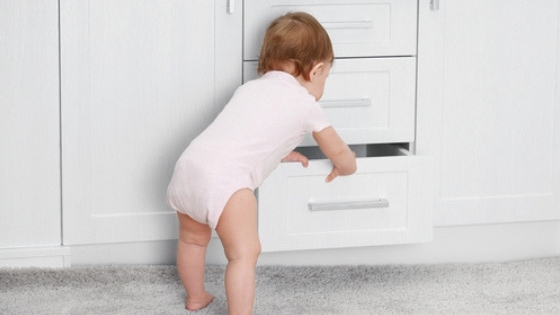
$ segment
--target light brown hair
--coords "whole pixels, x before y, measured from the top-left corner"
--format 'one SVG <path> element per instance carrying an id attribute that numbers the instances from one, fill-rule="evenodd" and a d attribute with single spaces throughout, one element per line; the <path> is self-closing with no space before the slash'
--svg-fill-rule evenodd
<path id="1" fill-rule="evenodd" d="M 287 62 L 293 62 L 295 66 L 294 77 L 302 74 L 305 79 L 309 81 L 309 73 L 316 62 L 327 61 L 332 62 L 334 58 L 334 54 L 331 41 L 326 31 L 318 21 L 314 17 L 307 13 L 301 12 L 292 12 L 279 17 L 272 22 L 267 29 L 264 38 L 259 57 L 258 68 L 258 73 L 262 75 L 271 70 L 283 70 Z"/>

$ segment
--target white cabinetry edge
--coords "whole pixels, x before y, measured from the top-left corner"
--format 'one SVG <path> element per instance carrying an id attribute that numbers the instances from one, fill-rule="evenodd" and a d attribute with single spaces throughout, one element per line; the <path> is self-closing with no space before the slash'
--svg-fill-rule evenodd
<path id="1" fill-rule="evenodd" d="M 0 249 L 0 268 L 21 268 L 26 267 L 49 268 L 53 268 L 70 267 L 71 263 L 70 256 L 70 248 L 63 246 L 57 246 L 53 247 L 36 247 L 24 248 Z"/>

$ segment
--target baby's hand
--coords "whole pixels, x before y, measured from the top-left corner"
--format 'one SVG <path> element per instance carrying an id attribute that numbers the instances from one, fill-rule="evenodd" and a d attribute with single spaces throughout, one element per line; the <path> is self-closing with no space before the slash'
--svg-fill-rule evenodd
<path id="1" fill-rule="evenodd" d="M 333 180 L 340 175 L 340 170 L 335 166 L 333 166 L 331 173 L 327 176 L 325 181 L 328 183 L 329 183 Z"/>
<path id="2" fill-rule="evenodd" d="M 305 167 L 309 166 L 308 165 L 308 158 L 296 151 L 293 151 L 287 155 L 287 156 L 280 161 L 285 162 L 299 162 Z"/>

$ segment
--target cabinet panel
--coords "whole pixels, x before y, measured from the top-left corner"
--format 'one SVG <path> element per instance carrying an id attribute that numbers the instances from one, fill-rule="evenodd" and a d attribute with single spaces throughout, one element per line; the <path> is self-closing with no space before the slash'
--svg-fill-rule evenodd
<path id="1" fill-rule="evenodd" d="M 324 109 L 330 121 L 342 138 L 349 144 L 410 142 L 414 140 L 415 122 L 415 100 L 416 60 L 412 57 L 401 57 L 399 58 L 371 58 L 337 59 L 334 63 L 325 86 L 325 92 L 319 103 Z M 256 62 L 245 62 L 244 73 L 244 81 L 256 78 Z M 305 146 L 317 145 L 312 137 L 308 134 L 300 145 Z"/>
<path id="2" fill-rule="evenodd" d="M 304 168 L 298 163 L 283 163 L 265 181 L 259 190 L 259 230 L 263 251 L 272 251 L 381 245 L 412 243 L 430 241 L 432 233 L 431 207 L 433 200 L 432 186 L 433 174 L 433 166 L 431 158 L 410 156 L 406 150 L 399 149 L 386 145 L 373 151 L 381 150 L 384 156 L 375 156 L 377 152 L 365 151 L 367 157 L 358 157 L 358 173 L 347 177 L 340 177 L 329 183 L 325 183 L 325 179 L 332 167 L 328 160 L 311 160 L 308 167 Z"/>
<path id="3" fill-rule="evenodd" d="M 257 60 L 266 26 L 276 17 L 291 11 L 303 11 L 314 15 L 322 24 L 330 35 L 333 44 L 336 57 L 383 56 L 410 56 L 416 54 L 417 0 L 355 0 L 351 1 L 329 0 L 306 0 L 302 1 L 286 0 L 245 0 L 244 60 Z"/>
<path id="4" fill-rule="evenodd" d="M 57 0 L 43 1 L 30 1 L 10 0 L 0 2 L 0 211 L 0 248 L 54 246 L 60 245 L 61 239 L 60 182 L 60 153 L 58 23 L 58 4 Z"/>
<path id="5" fill-rule="evenodd" d="M 438 210 L 435 223 L 442 225 L 486 223 L 552 219 L 560 217 L 557 206 L 560 195 L 558 128 L 560 121 L 558 112 L 558 71 L 559 7 L 557 1 L 532 2 L 514 1 L 489 3 L 485 1 L 440 1 L 439 11 L 430 11 L 425 0 L 420 6 L 420 19 L 418 64 L 418 152 L 438 156 Z"/>
<path id="6" fill-rule="evenodd" d="M 65 244 L 78 244 L 151 240 L 175 238 L 177 234 L 175 213 L 168 208 L 165 202 L 165 192 L 176 160 L 188 144 L 215 116 L 223 102 L 241 81 L 240 67 L 241 51 L 241 17 L 227 13 L 226 1 L 181 1 L 177 0 L 155 1 L 97 1 L 93 2 L 65 0 L 61 2 L 62 94 L 62 111 L 64 238 Z M 215 54 L 217 47 L 230 54 Z"/>

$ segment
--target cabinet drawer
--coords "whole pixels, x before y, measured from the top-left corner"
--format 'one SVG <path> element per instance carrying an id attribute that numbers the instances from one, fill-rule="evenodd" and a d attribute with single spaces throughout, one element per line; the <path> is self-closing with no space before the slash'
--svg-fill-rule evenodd
<path id="1" fill-rule="evenodd" d="M 350 144 L 373 143 L 393 143 L 414 141 L 415 119 L 415 75 L 416 59 L 412 57 L 399 57 L 397 58 L 371 58 L 339 59 L 335 60 L 325 87 L 324 95 L 320 101 L 330 122 L 344 140 Z M 244 62 L 244 81 L 256 78 L 256 62 Z M 309 134 L 302 142 L 302 146 L 317 145 Z"/>
<path id="2" fill-rule="evenodd" d="M 274 18 L 291 11 L 302 11 L 310 13 L 318 19 L 326 29 L 332 41 L 336 57 L 404 56 L 416 55 L 417 0 L 354 0 L 350 1 L 336 0 L 244 0 L 244 60 L 257 60 L 265 30 L 268 25 Z"/>
<path id="3" fill-rule="evenodd" d="M 417 243 L 430 241 L 432 236 L 433 178 L 433 162 L 431 157 L 419 157 L 411 155 L 406 150 L 390 145 L 367 146 L 365 153 L 357 150 L 358 156 L 358 172 L 351 176 L 336 178 L 332 183 L 325 183 L 325 179 L 332 167 L 329 161 L 321 159 L 311 160 L 308 167 L 304 168 L 298 163 L 283 163 L 266 180 L 258 190 L 259 212 L 259 230 L 263 251 L 275 251 Z"/>

